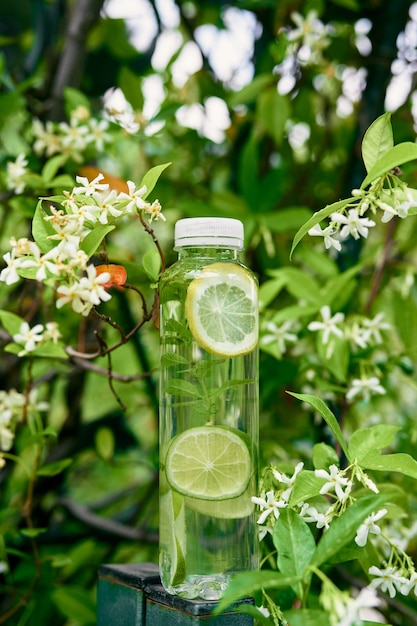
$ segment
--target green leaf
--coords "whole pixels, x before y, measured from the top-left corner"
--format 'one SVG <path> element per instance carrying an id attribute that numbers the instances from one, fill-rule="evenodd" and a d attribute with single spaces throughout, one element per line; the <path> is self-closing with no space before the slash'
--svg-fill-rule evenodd
<path id="1" fill-rule="evenodd" d="M 293 609 L 295 610 L 284 611 L 284 616 L 290 626 L 330 626 L 328 613 L 319 609 Z"/>
<path id="2" fill-rule="evenodd" d="M 233 608 L 233 612 L 237 612 L 249 615 L 253 617 L 257 626 L 271 626 L 270 619 L 263 614 L 258 607 L 252 605 L 247 603 L 248 602 L 244 602 L 234 607 Z"/>
<path id="3" fill-rule="evenodd" d="M 46 533 L 48 529 L 46 528 L 28 528 L 24 529 L 21 529 L 20 532 L 21 535 L 31 538 L 35 538 L 42 534 Z"/>
<path id="4" fill-rule="evenodd" d="M 287 96 L 279 94 L 274 84 L 273 88 L 264 90 L 260 93 L 257 100 L 256 119 L 259 127 L 267 134 L 271 136 L 277 145 L 281 144 L 284 132 L 286 122 L 290 114 L 290 107 Z"/>
<path id="5" fill-rule="evenodd" d="M 349 442 L 349 451 L 352 458 L 356 458 L 361 466 L 365 469 L 369 469 L 388 472 L 398 472 L 407 476 L 417 479 L 417 462 L 414 458 L 407 454 L 402 453 L 388 454 L 381 454 L 381 450 L 390 445 L 393 441 L 398 428 L 394 426 L 390 425 L 379 424 L 369 428 L 356 431 L 352 436 Z"/>
<path id="6" fill-rule="evenodd" d="M 129 103 L 132 105 L 133 109 L 138 111 L 143 109 L 144 100 L 142 92 L 142 78 L 133 72 L 126 66 L 122 66 L 119 72 L 118 81 L 119 86 Z"/>
<path id="7" fill-rule="evenodd" d="M 22 324 L 25 320 L 17 315 L 11 312 L 3 310 L 0 310 L 0 320 L 2 324 L 5 329 L 12 337 L 18 333 Z"/>
<path id="8" fill-rule="evenodd" d="M 91 593 L 79 587 L 68 585 L 57 587 L 53 590 L 51 595 L 54 602 L 59 611 L 69 619 L 72 623 L 83 624 L 84 626 L 96 624 L 96 616 L 95 605 Z"/>
<path id="9" fill-rule="evenodd" d="M 299 394 L 287 391 L 288 393 L 296 398 L 309 404 L 321 414 L 332 431 L 349 462 L 352 462 L 344 437 L 336 418 L 324 402 L 323 400 L 311 394 Z"/>
<path id="10" fill-rule="evenodd" d="M 322 442 L 314 445 L 312 457 L 313 463 L 315 469 L 328 469 L 332 464 L 339 465 L 339 459 L 337 454 L 335 450 L 330 446 Z"/>
<path id="11" fill-rule="evenodd" d="M 383 424 L 379 424 L 368 428 L 359 429 L 354 432 L 351 437 L 348 444 L 349 453 L 352 459 L 356 459 L 360 466 L 370 453 L 375 452 L 380 453 L 382 449 L 392 444 L 399 427 L 393 425 Z"/>
<path id="12" fill-rule="evenodd" d="M 98 429 L 95 438 L 95 447 L 98 454 L 103 460 L 109 461 L 113 458 L 114 454 L 115 446 L 115 440 L 113 432 L 108 428 L 103 427 Z"/>
<path id="13" fill-rule="evenodd" d="M 260 309 L 264 308 L 264 307 L 269 305 L 276 297 L 285 286 L 287 280 L 284 275 L 280 275 L 279 277 L 265 282 L 260 286 L 259 293 L 259 305 Z"/>
<path id="14" fill-rule="evenodd" d="M 72 111 L 79 107 L 85 107 L 90 112 L 90 102 L 86 95 L 82 92 L 72 87 L 66 86 L 64 89 L 64 96 L 66 111 L 69 118 Z"/>
<path id="15" fill-rule="evenodd" d="M 261 74 L 257 76 L 247 85 L 237 92 L 232 93 L 229 97 L 229 106 L 232 108 L 242 104 L 253 102 L 264 89 L 274 83 L 273 78 L 269 72 L 265 74 Z"/>
<path id="16" fill-rule="evenodd" d="M 265 570 L 260 571 L 246 572 L 234 576 L 228 586 L 223 597 L 220 601 L 213 613 L 218 614 L 240 598 L 252 596 L 263 589 L 280 588 L 286 588 L 291 587 L 299 581 L 299 578 L 295 576 L 287 576 L 277 572 Z"/>
<path id="17" fill-rule="evenodd" d="M 52 181 L 61 167 L 67 160 L 67 156 L 63 154 L 59 154 L 47 160 L 42 170 L 42 180 L 46 187 L 51 186 Z"/>
<path id="18" fill-rule="evenodd" d="M 317 477 L 313 471 L 307 470 L 303 470 L 297 477 L 291 493 L 290 501 L 290 505 L 293 506 L 311 499 L 319 495 L 320 490 L 323 485 L 323 479 Z"/>
<path id="19" fill-rule="evenodd" d="M 52 358 L 67 359 L 70 357 L 66 352 L 63 344 L 48 342 L 38 347 L 30 354 L 37 357 Z"/>
<path id="20" fill-rule="evenodd" d="M 322 536 L 318 544 L 315 552 L 311 560 L 311 565 L 318 567 L 329 561 L 349 543 L 353 540 L 360 525 L 371 513 L 379 510 L 382 506 L 386 504 L 388 496 L 387 494 L 373 495 L 367 496 L 358 500 L 348 507 L 343 514 L 333 520 L 328 530 Z"/>
<path id="21" fill-rule="evenodd" d="M 142 261 L 143 268 L 147 276 L 151 282 L 155 282 L 158 280 L 161 269 L 161 258 L 159 253 L 154 247 L 145 252 L 143 256 Z"/>
<path id="22" fill-rule="evenodd" d="M 56 241 L 49 239 L 49 237 L 57 234 L 50 221 L 43 219 L 49 215 L 45 210 L 42 204 L 44 200 L 40 199 L 38 202 L 32 222 L 32 235 L 34 240 L 42 252 L 45 253 L 55 247 Z"/>
<path id="23" fill-rule="evenodd" d="M 320 332 L 317 339 L 317 353 L 324 367 L 332 373 L 338 381 L 342 383 L 346 382 L 348 370 L 350 353 L 350 346 L 347 340 L 335 336 L 331 336 L 327 344 L 324 344 L 322 340 L 322 333 Z"/>
<path id="24" fill-rule="evenodd" d="M 316 549 L 316 545 L 315 540 L 309 527 L 303 519 L 292 509 L 287 508 L 282 510 L 279 517 L 274 526 L 273 537 L 274 546 L 276 547 L 278 555 L 277 565 L 281 573 L 288 576 L 295 576 L 303 578 L 306 569 Z M 298 598 L 302 598 L 302 590 L 301 581 L 295 585 L 294 590 Z"/>
<path id="25" fill-rule="evenodd" d="M 60 473 L 73 463 L 72 459 L 68 458 L 67 459 L 63 459 L 43 466 L 38 469 L 37 475 L 44 476 L 54 476 Z"/>
<path id="26" fill-rule="evenodd" d="M 115 226 L 107 224 L 108 225 L 101 225 L 95 226 L 93 230 L 84 238 L 80 245 L 80 249 L 81 249 L 87 254 L 89 258 L 95 253 L 102 242 L 108 233 L 115 229 Z"/>
<path id="27" fill-rule="evenodd" d="M 417 159 L 417 144 L 410 142 L 404 142 L 394 146 L 379 159 L 372 168 L 362 183 L 361 188 L 365 188 L 376 179 L 385 175 L 393 169 L 407 162 Z"/>
<path id="28" fill-rule="evenodd" d="M 146 185 L 147 190 L 143 196 L 143 200 L 147 198 L 154 188 L 161 174 L 165 169 L 172 164 L 169 162 L 164 164 L 159 165 L 152 168 L 147 172 L 143 178 L 140 186 Z"/>
<path id="29" fill-rule="evenodd" d="M 188 381 L 181 379 L 172 379 L 166 383 L 165 388 L 165 392 L 172 395 L 182 395 L 195 397 L 200 398 L 201 394 L 196 386 L 192 383 Z"/>
<path id="30" fill-rule="evenodd" d="M 169 352 L 162 355 L 161 360 L 161 366 L 166 367 L 180 365 L 188 365 L 189 361 L 186 358 L 179 354 L 174 352 Z"/>
<path id="31" fill-rule="evenodd" d="M 386 154 L 388 150 L 392 148 L 394 144 L 390 112 L 386 112 L 375 120 L 368 128 L 364 136 L 362 143 L 362 156 L 367 171 L 368 173 L 381 157 L 382 157 Z"/>
<path id="32" fill-rule="evenodd" d="M 312 227 L 319 223 L 323 220 L 330 216 L 334 212 L 336 212 L 345 207 L 351 202 L 357 199 L 351 196 L 350 198 L 343 200 L 338 201 L 328 205 L 319 211 L 313 214 L 313 215 L 297 232 L 295 236 L 293 241 L 292 246 L 290 253 L 290 260 L 296 247 Z"/>

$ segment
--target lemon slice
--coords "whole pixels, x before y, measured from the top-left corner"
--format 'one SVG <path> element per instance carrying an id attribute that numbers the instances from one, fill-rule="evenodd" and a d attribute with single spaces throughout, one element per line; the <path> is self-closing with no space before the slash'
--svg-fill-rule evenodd
<path id="1" fill-rule="evenodd" d="M 231 429 L 214 426 L 202 426 L 188 429 L 173 439 L 166 456 L 166 477 L 172 488 L 184 495 L 205 500 L 225 500 L 235 498 L 242 495 L 246 490 L 252 473 L 252 465 L 249 451 L 242 438 Z"/>
<path id="2" fill-rule="evenodd" d="M 256 347 L 258 336 L 257 283 L 252 274 L 242 267 L 234 263 L 214 263 L 204 268 L 189 285 L 185 302 L 185 311 L 189 327 L 197 343 L 207 351 L 218 356 L 232 357 L 249 353 Z"/>

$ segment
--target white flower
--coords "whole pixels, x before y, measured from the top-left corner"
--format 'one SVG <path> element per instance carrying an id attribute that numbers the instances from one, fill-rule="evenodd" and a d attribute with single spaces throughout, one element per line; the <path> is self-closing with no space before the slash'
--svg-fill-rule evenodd
<path id="1" fill-rule="evenodd" d="M 315 226 L 309 229 L 308 234 L 311 236 L 322 236 L 324 239 L 325 249 L 335 248 L 337 251 L 341 251 L 342 247 L 340 241 L 333 236 L 337 231 L 331 226 L 327 226 L 323 231 L 318 223 Z"/>
<path id="2" fill-rule="evenodd" d="M 368 346 L 369 337 L 370 337 L 369 333 L 366 328 L 362 327 L 358 322 L 354 322 L 348 331 L 348 335 L 353 342 L 361 348 L 364 349 Z"/>
<path id="3" fill-rule="evenodd" d="M 137 190 L 135 183 L 129 180 L 127 183 L 128 189 L 128 193 L 122 191 L 117 198 L 121 201 L 127 201 L 125 209 L 126 212 L 132 212 L 136 209 L 142 210 L 145 207 L 146 203 L 142 196 L 146 193 L 148 187 L 143 186 Z"/>
<path id="4" fill-rule="evenodd" d="M 380 509 L 377 513 L 373 513 L 367 517 L 363 523 L 359 527 L 355 539 L 356 544 L 361 547 L 365 546 L 367 542 L 369 534 L 380 534 L 382 529 L 375 523 L 387 514 L 387 509 L 383 508 L 385 509 Z"/>
<path id="5" fill-rule="evenodd" d="M 270 616 L 270 612 L 268 608 L 261 606 L 259 607 L 257 607 L 260 613 L 261 612 L 265 617 L 269 617 Z"/>
<path id="6" fill-rule="evenodd" d="M 286 349 L 286 342 L 293 342 L 297 341 L 297 335 L 289 331 L 292 329 L 292 322 L 288 320 L 278 327 L 275 323 L 271 321 L 266 324 L 266 333 L 262 336 L 261 340 L 261 344 L 266 345 L 276 342 L 278 343 L 278 347 L 281 354 L 285 353 Z"/>
<path id="7" fill-rule="evenodd" d="M 100 173 L 91 181 L 89 181 L 88 178 L 80 176 L 76 176 L 76 182 L 81 184 L 81 187 L 75 187 L 72 192 L 72 195 L 76 195 L 83 194 L 89 196 L 96 192 L 105 191 L 109 189 L 109 185 L 100 183 L 100 181 L 104 179 L 104 174 Z"/>
<path id="8" fill-rule="evenodd" d="M 347 477 L 344 477 L 343 474 L 336 465 L 333 464 L 329 467 L 330 473 L 323 469 L 315 470 L 315 475 L 326 480 L 325 484 L 321 488 L 319 493 L 323 495 L 328 493 L 330 490 L 334 490 L 338 499 L 343 502 L 349 494 L 352 484 Z"/>
<path id="9" fill-rule="evenodd" d="M 36 344 L 41 342 L 43 339 L 44 326 L 41 324 L 37 324 L 31 328 L 27 322 L 23 322 L 20 326 L 19 333 L 13 335 L 13 339 L 15 343 L 23 345 L 24 349 L 18 353 L 18 356 L 24 356 L 26 353 L 34 351 L 36 348 Z"/>
<path id="10" fill-rule="evenodd" d="M 91 141 L 94 145 L 94 148 L 99 152 L 103 152 L 106 143 L 110 142 L 110 136 L 106 131 L 108 130 L 109 124 L 106 120 L 102 120 L 98 121 L 94 118 L 92 118 L 89 123 L 89 127 L 88 131 L 87 140 L 90 144 Z"/>
<path id="11" fill-rule="evenodd" d="M 103 285 L 109 282 L 111 277 L 109 272 L 104 272 L 98 276 L 96 273 L 96 269 L 94 265 L 88 265 L 86 271 L 87 275 L 82 277 L 79 283 L 79 289 L 85 301 L 90 302 L 94 305 L 99 305 L 101 301 L 107 301 L 111 299 L 111 295 L 106 290 Z"/>
<path id="12" fill-rule="evenodd" d="M 417 571 L 413 570 L 409 579 L 405 578 L 404 579 L 404 583 L 400 585 L 398 587 L 401 594 L 407 596 L 410 592 L 410 591 L 414 590 L 414 595 L 416 595 L 417 597 Z"/>
<path id="13" fill-rule="evenodd" d="M 117 193 L 114 189 L 108 192 L 93 192 L 92 196 L 97 204 L 98 210 L 98 221 L 103 225 L 109 223 L 109 218 L 115 218 L 120 217 L 123 213 L 123 211 L 115 207 L 115 202 L 117 199 Z"/>
<path id="14" fill-rule="evenodd" d="M 281 495 L 282 500 L 288 502 L 297 476 L 303 468 L 305 463 L 299 462 L 295 468 L 295 470 L 293 474 L 290 478 L 284 474 L 280 473 L 279 471 L 274 468 L 272 472 L 276 480 L 284 484 L 288 487 Z"/>
<path id="15" fill-rule="evenodd" d="M 61 142 L 62 142 L 63 152 L 69 152 L 74 160 L 80 160 L 80 153 L 86 149 L 88 141 L 87 139 L 88 129 L 86 125 L 79 125 L 78 120 L 72 117 L 69 124 L 66 122 L 59 122 L 58 127 L 62 135 Z"/>
<path id="16" fill-rule="evenodd" d="M 363 588 L 355 598 L 347 602 L 342 619 L 337 622 L 336 626 L 356 626 L 362 623 L 362 620 L 367 618 L 365 614 L 369 609 L 373 609 L 378 607 L 381 605 L 381 601 L 378 597 L 376 590 L 369 586 Z"/>
<path id="17" fill-rule="evenodd" d="M 13 444 L 15 434 L 8 428 L 3 426 L 0 426 L 0 449 L 4 451 L 6 451 L 10 450 Z"/>
<path id="18" fill-rule="evenodd" d="M 333 213 L 331 217 L 332 222 L 343 224 L 340 234 L 342 238 L 346 238 L 351 234 L 356 240 L 361 236 L 367 239 L 369 228 L 375 226 L 375 222 L 368 218 L 360 217 L 357 209 L 350 209 L 347 216 L 340 213 Z"/>
<path id="19" fill-rule="evenodd" d="M 125 97 L 121 89 L 117 88 L 112 88 L 105 93 L 104 100 L 104 114 L 107 119 L 119 125 L 130 134 L 135 134 L 140 129 L 140 125 L 136 120 L 134 111 L 132 107 Z"/>
<path id="20" fill-rule="evenodd" d="M 7 265 L 0 273 L 0 281 L 4 282 L 8 285 L 12 285 L 20 280 L 20 277 L 17 271 L 21 264 L 21 260 L 15 258 L 13 251 L 11 253 L 9 252 L 3 255 L 3 259 L 4 259 Z"/>
<path id="21" fill-rule="evenodd" d="M 65 304 L 71 303 L 71 306 L 74 312 L 87 316 L 92 307 L 92 303 L 86 303 L 83 298 L 84 293 L 84 289 L 80 289 L 80 284 L 77 282 L 70 285 L 60 285 L 57 289 L 57 293 L 59 296 L 56 302 L 57 308 L 62 308 Z"/>
<path id="22" fill-rule="evenodd" d="M 22 268 L 38 268 L 35 276 L 36 280 L 41 282 L 47 278 L 49 272 L 54 275 L 58 275 L 58 270 L 56 264 L 54 262 L 57 256 L 57 248 L 53 248 L 44 255 L 42 255 L 40 250 L 36 244 L 32 251 L 34 258 L 22 260 L 21 265 Z"/>
<path id="23" fill-rule="evenodd" d="M 259 524 L 263 524 L 269 515 L 272 513 L 277 520 L 280 514 L 279 509 L 287 506 L 287 502 L 280 500 L 276 500 L 275 497 L 274 491 L 271 490 L 266 493 L 266 498 L 252 497 L 252 501 L 260 507 L 262 512 L 257 522 Z"/>
<path id="24" fill-rule="evenodd" d="M 373 394 L 385 395 L 386 391 L 380 384 L 379 378 L 375 377 L 371 377 L 369 378 L 353 379 L 350 387 L 346 394 L 346 399 L 350 401 L 357 397 L 357 396 L 361 396 L 364 400 L 368 401 Z"/>
<path id="25" fill-rule="evenodd" d="M 55 132 L 54 124 L 50 121 L 46 122 L 45 126 L 37 118 L 33 122 L 32 128 L 35 139 L 36 139 L 34 143 L 33 148 L 36 154 L 40 155 L 44 154 L 48 157 L 60 152 L 62 148 L 61 137 Z"/>
<path id="26" fill-rule="evenodd" d="M 409 189 L 405 190 L 405 194 L 402 190 L 394 190 L 398 192 L 394 196 L 394 207 L 382 201 L 377 202 L 378 207 L 384 211 L 381 221 L 385 223 L 389 222 L 395 215 L 402 219 L 407 217 L 410 209 L 416 207 L 417 203 Z M 398 199 L 402 200 L 398 204 Z"/>
<path id="27" fill-rule="evenodd" d="M 49 322 L 45 324 L 44 340 L 51 340 L 55 345 L 62 336 L 59 330 L 59 325 L 55 322 Z"/>
<path id="28" fill-rule="evenodd" d="M 382 337 L 380 331 L 385 330 L 390 330 L 392 325 L 384 321 L 384 313 L 380 312 L 374 318 L 370 319 L 364 319 L 363 324 L 370 339 L 372 339 L 378 344 L 383 343 Z"/>
<path id="29" fill-rule="evenodd" d="M 368 571 L 369 574 L 376 577 L 370 582 L 370 587 L 374 589 L 380 588 L 382 592 L 388 592 L 391 598 L 395 597 L 398 589 L 404 585 L 405 580 L 403 576 L 399 573 L 397 569 L 391 566 L 384 569 L 381 569 L 375 566 L 371 566 Z"/>
<path id="30" fill-rule="evenodd" d="M 144 212 L 150 215 L 149 222 L 151 223 L 154 219 L 159 220 L 166 221 L 165 217 L 162 213 L 162 208 L 160 203 L 159 200 L 155 200 L 152 204 L 146 203 L 144 210 Z"/>
<path id="31" fill-rule="evenodd" d="M 309 323 L 308 328 L 311 331 L 323 331 L 322 341 L 325 346 L 328 342 L 331 334 L 335 335 L 339 337 L 343 337 L 343 331 L 336 325 L 344 321 L 344 314 L 340 312 L 337 313 L 333 316 L 331 316 L 331 311 L 329 306 L 325 305 L 320 310 L 323 321 L 322 322 L 316 321 Z"/>
<path id="32" fill-rule="evenodd" d="M 301 503 L 301 508 L 299 512 L 300 517 L 307 523 L 315 523 L 318 529 L 324 528 L 326 531 L 329 527 L 329 523 L 325 514 L 319 512 L 316 507 L 312 506 L 307 503 Z"/>

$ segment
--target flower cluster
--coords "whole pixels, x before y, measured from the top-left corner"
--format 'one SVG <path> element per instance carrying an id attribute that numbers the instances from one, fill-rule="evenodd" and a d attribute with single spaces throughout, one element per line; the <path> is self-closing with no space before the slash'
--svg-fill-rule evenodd
<path id="1" fill-rule="evenodd" d="M 363 216 L 369 211 L 374 215 L 378 212 L 382 212 L 381 222 L 386 223 L 396 217 L 403 219 L 408 216 L 410 209 L 417 207 L 417 200 L 409 187 L 392 174 L 388 174 L 385 180 L 379 179 L 369 190 L 357 189 L 352 190 L 353 199 L 342 211 L 331 213 L 330 222 L 324 229 L 317 223 L 307 232 L 312 237 L 323 237 L 325 249 L 333 249 L 340 253 L 342 246 L 342 242 L 350 237 L 357 239 L 368 237 L 369 229 L 376 226 L 376 222 L 372 219 Z M 384 182 L 388 182 L 388 189 L 383 186 Z"/>
<path id="2" fill-rule="evenodd" d="M 24 409 L 28 415 L 40 411 L 44 411 L 48 409 L 48 404 L 37 399 L 37 390 L 33 389 L 30 393 L 28 399 L 24 394 L 18 393 L 16 390 L 12 389 L 8 391 L 0 390 L 0 450 L 6 452 L 11 449 L 14 440 L 16 427 L 23 417 Z M 4 457 L 0 452 L 0 468 L 4 466 L 5 462 Z"/>
<path id="3" fill-rule="evenodd" d="M 252 501 L 259 506 L 260 514 L 258 521 L 261 539 L 273 532 L 273 528 L 283 509 L 290 507 L 308 524 L 313 524 L 323 532 L 328 531 L 333 520 L 343 514 L 346 509 L 356 501 L 355 488 L 365 488 L 377 494 L 379 490 L 376 485 L 355 461 L 343 471 L 334 463 L 327 469 L 315 469 L 313 473 L 318 486 L 314 487 L 310 471 L 306 476 L 302 462 L 298 463 L 291 478 L 274 467 L 269 468 L 270 474 L 276 482 L 275 489 L 269 489 L 262 497 L 253 497 Z M 325 577 L 323 581 L 323 591 L 320 602 L 326 607 L 330 603 L 335 626 L 352 626 L 362 613 L 362 608 L 377 608 L 375 589 L 386 592 L 393 598 L 398 592 L 405 596 L 413 592 L 417 597 L 417 574 L 411 557 L 382 530 L 381 522 L 389 529 L 389 514 L 387 508 L 382 508 L 369 514 L 357 528 L 354 540 L 357 546 L 361 548 L 365 547 L 373 536 L 375 541 L 373 548 L 385 563 L 384 567 L 371 566 L 367 571 L 371 579 L 368 587 L 361 591 L 357 597 L 352 599 L 349 594 L 334 588 L 332 593 L 327 594 L 326 588 L 335 586 Z M 297 481 L 308 481 L 312 501 L 299 502 L 297 497 L 292 504 L 291 499 Z M 386 542 L 383 550 L 378 542 Z"/>
<path id="4" fill-rule="evenodd" d="M 48 342 L 57 343 L 61 336 L 57 322 L 47 322 L 45 325 L 41 324 L 37 324 L 32 327 L 25 321 L 20 324 L 19 332 L 12 336 L 14 343 L 21 347 L 18 353 L 19 357 L 25 356 L 30 353 L 35 351 L 40 346 Z"/>
<path id="5" fill-rule="evenodd" d="M 57 154 L 62 155 L 80 164 L 88 151 L 103 152 L 112 139 L 109 133 L 109 122 L 105 119 L 99 120 L 91 116 L 90 110 L 84 106 L 78 106 L 72 111 L 68 122 L 55 123 L 51 121 L 44 123 L 37 119 L 33 120 L 32 130 L 34 142 L 33 149 L 36 155 L 48 158 Z"/>
<path id="6" fill-rule="evenodd" d="M 311 332 L 320 332 L 322 345 L 327 346 L 327 358 L 332 357 L 335 339 L 343 339 L 351 341 L 352 349 L 363 349 L 383 344 L 383 338 L 381 332 L 391 330 L 391 325 L 384 320 L 384 313 L 379 313 L 373 318 L 355 316 L 352 320 L 345 320 L 345 316 L 342 312 L 332 313 L 330 307 L 326 305 L 320 309 L 321 320 L 315 320 L 309 323 L 307 327 Z M 346 393 L 346 399 L 350 402 L 358 400 L 368 401 L 372 395 L 383 395 L 387 392 L 380 383 L 380 378 L 373 372 L 365 373 L 359 378 L 353 378 Z"/>
<path id="7" fill-rule="evenodd" d="M 79 185 L 52 202 L 48 202 L 49 213 L 42 208 L 44 227 L 43 237 L 37 242 L 24 238 L 11 240 L 11 251 L 3 256 L 7 266 L 0 272 L 0 280 L 9 285 L 16 283 L 21 276 L 34 278 L 38 281 L 57 284 L 57 307 L 60 308 L 66 304 L 71 304 L 73 310 L 85 316 L 89 314 L 92 308 L 111 298 L 105 287 L 109 282 L 110 276 L 109 272 L 98 273 L 94 265 L 88 264 L 89 256 L 84 248 L 87 237 L 97 228 L 109 226 L 125 216 L 140 212 L 148 215 L 150 223 L 154 219 L 165 219 L 161 212 L 161 205 L 157 199 L 151 204 L 144 199 L 147 190 L 145 185 L 138 189 L 132 181 L 127 182 L 127 191 L 118 193 L 107 184 L 102 182 L 104 176 L 100 174 L 90 182 L 86 177 L 77 176 L 76 181 Z"/>
<path id="8" fill-rule="evenodd" d="M 260 534 L 261 540 L 268 533 L 272 533 L 273 524 L 273 520 L 267 518 L 272 514 L 275 519 L 279 519 L 280 510 L 288 506 L 294 484 L 297 477 L 304 465 L 301 461 L 296 467 L 292 476 L 290 478 L 276 469 L 272 468 L 273 475 L 280 485 L 285 485 L 276 491 L 272 490 L 267 491 L 263 497 L 252 496 L 252 501 L 260 507 L 261 514 L 257 522 L 261 527 Z M 264 526 L 263 525 L 268 519 L 268 524 Z"/>

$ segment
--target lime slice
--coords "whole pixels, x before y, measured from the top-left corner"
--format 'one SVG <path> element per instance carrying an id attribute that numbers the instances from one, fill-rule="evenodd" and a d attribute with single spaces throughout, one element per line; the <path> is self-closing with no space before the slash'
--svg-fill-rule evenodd
<path id="1" fill-rule="evenodd" d="M 161 554 L 164 560 L 161 563 L 161 569 L 165 572 L 169 572 L 169 580 L 165 582 L 169 586 L 177 585 L 183 582 L 186 576 L 186 567 L 185 558 L 186 546 L 185 515 L 184 498 L 170 490 L 160 497 L 160 531 Z"/>
<path id="2" fill-rule="evenodd" d="M 251 480 L 248 487 L 244 493 L 236 498 L 221 500 L 205 500 L 184 496 L 184 502 L 185 506 L 200 514 L 219 519 L 240 519 L 248 516 L 252 514 L 254 510 L 254 505 L 251 499 L 256 493 L 253 479 Z"/>
<path id="3" fill-rule="evenodd" d="M 214 426 L 205 426 L 188 429 L 173 439 L 166 456 L 166 474 L 168 482 L 175 490 L 184 495 L 205 500 L 224 500 L 239 497 L 246 491 L 252 471 L 252 465 L 249 451 L 242 438 L 231 429 Z"/>
<path id="4" fill-rule="evenodd" d="M 191 331 L 195 339 L 200 346 L 212 354 L 229 357 L 246 354 L 255 348 L 258 340 L 257 287 L 255 279 L 245 268 L 233 263 L 214 263 L 204 268 L 189 285 L 185 302 L 186 317 Z"/>

